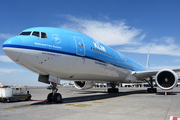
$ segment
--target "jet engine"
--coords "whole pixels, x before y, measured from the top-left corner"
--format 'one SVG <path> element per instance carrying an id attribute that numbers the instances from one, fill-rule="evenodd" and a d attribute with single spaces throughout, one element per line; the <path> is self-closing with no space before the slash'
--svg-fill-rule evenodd
<path id="1" fill-rule="evenodd" d="M 75 81 L 74 83 L 76 88 L 79 89 L 83 90 L 92 88 L 95 84 L 94 82 L 88 81 Z"/>
<path id="2" fill-rule="evenodd" d="M 173 88 L 175 85 L 176 87 L 177 81 L 178 83 L 178 78 L 177 74 L 173 71 L 169 69 L 162 69 L 164 70 L 160 70 L 156 75 L 156 79 L 155 77 L 156 84 L 159 85 L 157 86 L 164 90 L 169 90 Z"/>

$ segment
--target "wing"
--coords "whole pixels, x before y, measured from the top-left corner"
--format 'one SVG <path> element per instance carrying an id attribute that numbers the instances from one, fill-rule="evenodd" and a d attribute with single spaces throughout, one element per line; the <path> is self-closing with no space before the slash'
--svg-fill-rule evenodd
<path id="1" fill-rule="evenodd" d="M 160 70 L 149 70 L 147 71 L 133 71 L 132 74 L 139 80 L 149 77 L 155 76 Z M 172 69 L 172 71 L 176 72 L 180 72 L 180 69 Z"/>

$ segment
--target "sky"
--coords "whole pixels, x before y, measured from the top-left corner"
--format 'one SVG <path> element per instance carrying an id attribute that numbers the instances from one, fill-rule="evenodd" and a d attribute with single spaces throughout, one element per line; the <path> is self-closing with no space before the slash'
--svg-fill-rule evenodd
<path id="1" fill-rule="evenodd" d="M 58 27 L 72 30 L 83 33 L 96 40 L 118 51 L 128 57 L 145 66 L 148 52 L 150 53 L 149 64 L 149 68 L 153 69 L 176 68 L 180 68 L 180 13 L 179 15 L 180 7 L 180 0 L 32 0 L 28 1 L 24 0 L 0 0 L 0 46 L 2 46 L 5 40 L 18 34 L 25 29 L 33 27 Z M 38 75 L 19 66 L 8 58 L 3 51 L 2 47 L 0 47 L 0 82 L 1 82 L 7 85 L 17 85 L 40 86 L 46 85 L 46 84 L 38 82 Z"/>

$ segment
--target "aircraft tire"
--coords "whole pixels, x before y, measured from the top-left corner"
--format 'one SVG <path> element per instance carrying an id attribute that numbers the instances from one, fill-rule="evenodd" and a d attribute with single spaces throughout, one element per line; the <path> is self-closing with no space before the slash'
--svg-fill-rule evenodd
<path id="1" fill-rule="evenodd" d="M 49 93 L 47 97 L 48 102 L 50 102 L 51 104 L 52 100 L 52 93 Z"/>
<path id="2" fill-rule="evenodd" d="M 28 96 L 26 100 L 26 101 L 30 101 L 31 100 L 31 96 Z"/>
<path id="3" fill-rule="evenodd" d="M 53 97 L 53 102 L 57 103 L 61 103 L 62 101 L 62 97 L 60 93 L 55 93 L 55 95 Z"/>
<path id="4" fill-rule="evenodd" d="M 117 89 L 116 87 L 115 92 L 118 93 L 119 91 L 118 87 Z"/>
<path id="5" fill-rule="evenodd" d="M 3 100 L 3 103 L 7 103 L 7 99 L 5 97 Z"/>
<path id="6" fill-rule="evenodd" d="M 108 93 L 112 93 L 112 89 L 110 88 L 108 88 Z"/>
<path id="7" fill-rule="evenodd" d="M 157 88 L 147 88 L 147 93 L 157 93 Z"/>
<path id="8" fill-rule="evenodd" d="M 108 88 L 108 93 L 118 93 L 119 91 L 119 89 L 118 88 L 112 89 L 114 88 Z"/>
<path id="9" fill-rule="evenodd" d="M 31 95 L 29 95 L 26 100 L 26 101 L 30 101 L 31 99 Z"/>

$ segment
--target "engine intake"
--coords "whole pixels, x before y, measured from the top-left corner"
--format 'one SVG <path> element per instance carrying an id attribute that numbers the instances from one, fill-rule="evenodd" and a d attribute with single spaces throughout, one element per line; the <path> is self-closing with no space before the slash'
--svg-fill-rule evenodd
<path id="1" fill-rule="evenodd" d="M 176 87 L 177 81 L 178 83 L 178 78 L 177 74 L 173 71 L 169 69 L 164 69 L 160 71 L 156 74 L 156 80 L 155 78 L 156 83 L 161 89 L 165 90 L 169 90 L 173 88 L 175 85 Z"/>
<path id="2" fill-rule="evenodd" d="M 83 90 L 92 88 L 95 84 L 94 82 L 88 81 L 75 81 L 74 84 L 77 89 L 79 89 Z"/>

